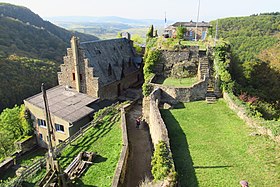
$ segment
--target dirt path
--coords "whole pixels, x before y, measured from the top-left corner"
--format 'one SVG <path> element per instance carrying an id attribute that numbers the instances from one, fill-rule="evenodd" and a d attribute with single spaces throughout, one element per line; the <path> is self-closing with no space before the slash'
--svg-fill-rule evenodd
<path id="1" fill-rule="evenodd" d="M 142 181 L 146 178 L 150 179 L 152 178 L 151 171 L 151 165 L 152 147 L 149 133 L 148 126 L 142 123 L 138 130 L 136 127 L 136 121 L 135 123 L 136 118 L 140 116 L 142 111 L 141 106 L 136 104 L 132 109 L 127 115 L 127 125 L 128 133 L 129 147 L 129 151 L 128 168 L 124 185 L 126 187 L 137 187 L 141 181 Z"/>

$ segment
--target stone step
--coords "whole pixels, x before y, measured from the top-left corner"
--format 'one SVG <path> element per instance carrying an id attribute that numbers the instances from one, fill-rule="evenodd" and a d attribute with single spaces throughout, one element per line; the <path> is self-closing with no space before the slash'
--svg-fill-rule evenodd
<path id="1" fill-rule="evenodd" d="M 217 99 L 216 97 L 206 97 L 206 101 L 208 104 L 215 103 L 216 103 Z"/>

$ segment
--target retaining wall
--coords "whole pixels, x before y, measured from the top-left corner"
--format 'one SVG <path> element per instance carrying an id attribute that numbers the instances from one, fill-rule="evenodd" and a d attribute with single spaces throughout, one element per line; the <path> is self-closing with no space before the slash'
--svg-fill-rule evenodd
<path id="1" fill-rule="evenodd" d="M 24 153 L 29 151 L 37 145 L 37 143 L 35 135 L 33 135 L 33 136 L 25 140 L 17 142 L 15 144 L 18 150 L 20 150 L 20 154 L 24 154 Z"/>
<path id="2" fill-rule="evenodd" d="M 121 153 L 120 158 L 117 165 L 113 179 L 112 186 L 110 187 L 118 187 L 122 186 L 124 181 L 127 168 L 127 162 L 129 154 L 128 137 L 127 131 L 126 112 L 130 110 L 133 105 L 138 101 L 136 100 L 129 104 L 128 104 L 121 108 L 121 119 L 122 135 L 123 145 Z"/>
<path id="3" fill-rule="evenodd" d="M 272 133 L 271 130 L 265 127 L 262 127 L 259 122 L 251 117 L 249 117 L 246 113 L 245 109 L 242 107 L 237 105 L 230 97 L 228 93 L 224 92 L 223 95 L 223 97 L 226 102 L 231 109 L 236 112 L 239 117 L 240 118 L 245 121 L 248 126 L 255 128 L 258 132 L 259 133 L 264 135 L 268 135 L 275 141 L 280 142 L 280 135 L 275 137 Z"/>
<path id="4" fill-rule="evenodd" d="M 189 87 L 179 87 L 160 85 L 162 84 L 149 83 L 153 88 L 153 90 L 156 89 L 160 88 L 163 92 L 162 93 L 161 101 L 166 103 L 175 104 L 179 102 L 189 102 L 199 100 L 204 100 L 207 92 L 208 80 L 208 78 L 204 78 L 203 80 L 196 83 Z"/>
<path id="5" fill-rule="evenodd" d="M 158 105 L 160 101 L 161 97 L 161 89 L 156 89 L 151 93 L 150 98 L 149 117 L 149 126 L 151 138 L 155 149 L 155 145 L 160 141 L 164 141 L 169 145 L 168 131 L 162 118 L 160 112 Z"/>

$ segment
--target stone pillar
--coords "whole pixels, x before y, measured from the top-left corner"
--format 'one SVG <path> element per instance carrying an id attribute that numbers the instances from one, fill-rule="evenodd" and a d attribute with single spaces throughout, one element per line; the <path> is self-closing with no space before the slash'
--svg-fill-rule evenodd
<path id="1" fill-rule="evenodd" d="M 73 55 L 74 66 L 75 70 L 75 78 L 76 88 L 77 92 L 80 92 L 81 91 L 80 80 L 80 73 L 79 66 L 78 62 L 79 64 L 78 51 L 78 38 L 74 36 L 71 39 L 71 47 Z"/>

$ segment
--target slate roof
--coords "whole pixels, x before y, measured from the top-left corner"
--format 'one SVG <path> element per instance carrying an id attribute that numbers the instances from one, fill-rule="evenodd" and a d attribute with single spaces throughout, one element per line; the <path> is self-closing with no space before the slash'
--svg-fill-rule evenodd
<path id="1" fill-rule="evenodd" d="M 88 105 L 98 100 L 97 98 L 94 98 L 85 94 L 81 93 L 79 93 L 75 90 L 70 88 L 66 88 L 65 86 L 56 86 L 56 87 L 46 90 L 49 107 L 51 114 L 52 114 L 69 122 L 72 123 L 84 117 L 93 113 L 94 109 L 87 106 Z M 25 102 L 28 102 L 44 110 L 44 106 L 42 93 L 33 96 L 29 98 L 25 99 Z"/>
<path id="2" fill-rule="evenodd" d="M 80 48 L 85 52 L 85 58 L 89 58 L 89 64 L 94 70 L 94 76 L 99 78 L 101 85 L 105 85 L 118 80 L 121 80 L 122 76 L 133 72 L 137 70 L 137 66 L 136 65 L 139 61 L 131 44 L 131 41 L 125 38 L 117 38 L 119 39 L 114 39 L 98 41 L 82 42 L 80 44 Z M 108 76 L 108 69 L 111 65 L 112 75 Z"/>
<path id="3" fill-rule="evenodd" d="M 177 27 L 181 25 L 185 27 L 196 27 L 196 22 L 192 22 L 193 21 L 189 22 L 177 22 L 172 25 L 172 26 Z M 198 22 L 197 26 L 200 27 L 210 27 L 210 26 L 209 22 Z"/>

